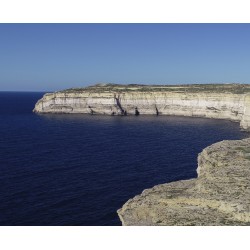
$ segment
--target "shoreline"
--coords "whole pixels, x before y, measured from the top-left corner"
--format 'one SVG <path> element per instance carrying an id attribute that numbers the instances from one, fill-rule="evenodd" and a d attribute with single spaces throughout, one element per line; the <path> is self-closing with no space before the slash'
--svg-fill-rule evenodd
<path id="1" fill-rule="evenodd" d="M 198 177 L 194 179 L 157 185 L 152 188 L 144 190 L 141 194 L 127 201 L 117 212 L 123 225 L 250 225 L 250 146 L 250 138 L 230 141 L 225 140 L 206 147 L 198 156 Z M 44 95 L 36 104 L 33 112 L 39 113 L 64 114 L 119 115 L 138 115 L 137 111 L 142 115 L 176 116 L 187 117 L 221 119 L 240 123 L 240 128 L 246 132 L 250 127 L 250 89 L 248 85 L 235 84 L 205 85 L 173 86 L 115 85 L 110 84 L 106 85 L 99 85 L 76 89 L 67 90 Z"/>

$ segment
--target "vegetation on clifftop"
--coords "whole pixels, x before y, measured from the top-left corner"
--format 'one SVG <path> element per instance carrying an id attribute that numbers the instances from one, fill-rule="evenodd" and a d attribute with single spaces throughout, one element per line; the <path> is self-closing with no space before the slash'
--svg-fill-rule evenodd
<path id="1" fill-rule="evenodd" d="M 108 83 L 106 84 L 98 84 L 81 88 L 72 88 L 61 91 L 61 93 L 84 92 L 98 92 L 96 93 L 105 92 L 144 92 L 185 92 L 189 93 L 206 92 L 230 93 L 239 94 L 250 93 L 250 84 L 199 84 L 177 85 L 150 85 L 132 84 L 124 85 Z"/>

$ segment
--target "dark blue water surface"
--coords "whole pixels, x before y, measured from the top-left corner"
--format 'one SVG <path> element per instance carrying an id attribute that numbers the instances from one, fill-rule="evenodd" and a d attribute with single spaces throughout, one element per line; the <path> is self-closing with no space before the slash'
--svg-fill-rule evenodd
<path id="1" fill-rule="evenodd" d="M 38 115 L 31 112 L 36 102 L 44 93 L 14 93 L 0 92 L 0 225 L 121 225 L 116 212 L 128 199 L 157 184 L 196 177 L 197 155 L 205 147 L 215 142 L 225 139 L 240 139 L 250 135 L 245 132 L 240 132 L 239 124 L 228 121 L 207 119 L 163 116 L 130 116 L 124 117 L 80 115 Z"/>

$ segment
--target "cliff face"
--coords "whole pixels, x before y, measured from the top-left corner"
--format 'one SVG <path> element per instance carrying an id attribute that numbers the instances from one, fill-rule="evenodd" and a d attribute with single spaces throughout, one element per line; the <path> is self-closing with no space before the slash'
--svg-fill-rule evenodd
<path id="1" fill-rule="evenodd" d="M 140 114 L 167 115 L 195 116 L 200 117 L 204 117 L 220 119 L 228 119 L 241 122 L 241 126 L 246 129 L 250 126 L 250 88 L 246 87 L 242 88 L 243 85 L 205 85 L 205 88 L 200 85 L 161 86 L 127 85 L 99 85 L 80 89 L 73 89 L 49 94 L 45 94 L 43 98 L 37 102 L 34 111 L 40 113 L 83 113 L 113 115 L 134 115 L 137 109 Z"/>
<path id="2" fill-rule="evenodd" d="M 198 161 L 198 178 L 189 180 L 173 182 L 168 184 L 158 185 L 150 189 L 145 190 L 139 195 L 128 201 L 122 208 L 118 210 L 118 214 L 121 220 L 123 225 L 221 225 L 250 225 L 250 138 L 238 141 L 222 141 L 206 148 L 199 154 Z"/>

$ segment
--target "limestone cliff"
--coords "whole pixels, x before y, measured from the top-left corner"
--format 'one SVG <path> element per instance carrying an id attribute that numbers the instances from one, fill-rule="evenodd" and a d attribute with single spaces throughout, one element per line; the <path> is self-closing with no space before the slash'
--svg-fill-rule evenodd
<path id="1" fill-rule="evenodd" d="M 173 182 L 168 184 L 158 185 L 150 189 L 145 190 L 139 195 L 128 201 L 122 208 L 118 210 L 118 214 L 121 220 L 123 225 L 250 225 L 250 139 L 235 141 L 223 141 L 212 145 L 206 148 L 199 154 L 198 161 L 198 178 L 189 180 Z"/>
<path id="2" fill-rule="evenodd" d="M 199 117 L 204 117 L 220 119 L 229 119 L 235 121 L 239 121 L 244 129 L 250 127 L 250 86 L 238 84 L 225 84 L 218 85 L 214 84 L 202 85 L 150 85 L 126 85 L 102 84 L 84 88 L 74 89 L 70 89 L 53 93 L 45 94 L 42 99 L 38 101 L 33 112 L 44 113 L 83 113 L 113 115 L 134 115 L 136 110 L 141 114 L 168 115 L 194 116 Z"/>
<path id="3" fill-rule="evenodd" d="M 200 153 L 198 159 L 197 179 L 174 182 L 167 184 L 158 185 L 150 189 L 145 190 L 139 195 L 128 201 L 118 212 L 123 225 L 250 225 L 250 138 L 239 141 L 223 141 L 209 146 Z M 171 115 L 194 116 L 239 121 L 242 128 L 246 129 L 250 128 L 250 86 L 239 84 L 222 84 L 165 86 L 127 85 L 102 84 L 89 87 L 62 91 L 44 95 L 42 99 L 37 102 L 33 112 L 44 113 L 81 113 L 115 115 L 134 115 L 138 114 Z"/>

